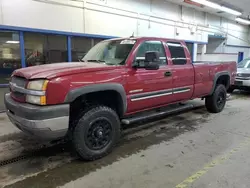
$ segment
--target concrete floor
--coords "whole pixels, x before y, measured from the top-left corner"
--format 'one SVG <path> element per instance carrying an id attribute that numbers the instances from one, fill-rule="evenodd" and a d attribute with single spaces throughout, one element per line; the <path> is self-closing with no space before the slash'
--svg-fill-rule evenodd
<path id="1" fill-rule="evenodd" d="M 237 100 L 229 103 L 230 104 L 224 112 L 218 115 L 212 116 L 211 120 L 206 123 L 203 123 L 197 131 L 186 133 L 177 137 L 169 142 L 164 142 L 158 145 L 153 146 L 145 150 L 126 158 L 112 164 L 75 181 L 73 181 L 61 187 L 64 188 L 81 188 L 82 186 L 90 188 L 113 187 L 127 188 L 128 187 L 143 187 L 156 188 L 177 187 L 182 188 L 187 187 L 204 188 L 208 187 L 217 188 L 223 188 L 236 187 L 238 188 L 249 187 L 250 183 L 250 173 L 249 169 L 250 165 L 250 126 L 249 122 L 250 118 L 249 111 L 250 101 L 241 101 Z"/>
<path id="2" fill-rule="evenodd" d="M 7 188 L 27 188 L 31 187 L 48 188 L 58 187 L 67 188 L 135 188 L 139 187 L 150 188 L 166 188 L 170 187 L 183 188 L 187 187 L 200 188 L 234 188 L 240 188 L 249 187 L 250 183 L 250 123 L 250 101 L 248 96 L 244 96 L 234 95 L 232 100 L 228 102 L 225 110 L 219 114 L 210 114 L 204 109 L 197 110 L 144 125 L 126 130 L 120 145 L 116 148 L 112 154 L 100 160 L 88 163 L 79 161 L 64 163 L 52 168 L 43 168 L 43 172 L 36 171 L 30 171 L 30 164 L 34 167 L 34 163 L 28 161 L 18 170 L 18 164 L 14 167 L 9 167 L 4 170 L 0 168 L 0 185 L 4 180 Z M 13 181 L 13 179 L 22 176 L 22 180 Z M 26 175 L 24 177 L 25 171 L 29 171 Z M 1 178 L 1 173 L 4 174 Z"/>
<path id="3" fill-rule="evenodd" d="M 20 130 L 14 126 L 13 125 L 9 120 L 7 115 L 4 113 L 0 113 L 0 141 L 2 137 L 7 136 L 11 134 L 20 133 Z"/>

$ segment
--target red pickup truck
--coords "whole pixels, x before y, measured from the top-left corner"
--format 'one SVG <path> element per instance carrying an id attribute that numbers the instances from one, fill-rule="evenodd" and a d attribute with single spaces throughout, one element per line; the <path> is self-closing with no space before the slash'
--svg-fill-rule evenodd
<path id="1" fill-rule="evenodd" d="M 10 93 L 5 95 L 5 103 L 8 116 L 12 123 L 24 132 L 42 139 L 56 140 L 66 136 L 70 137 L 76 152 L 85 160 L 92 160 L 100 158 L 109 153 L 117 142 L 120 136 L 121 124 L 130 124 L 146 118 L 157 117 L 168 113 L 168 111 L 151 110 L 164 107 L 170 104 L 178 103 L 196 98 L 204 98 L 207 110 L 212 113 L 222 112 L 226 102 L 226 92 L 229 86 L 234 83 L 236 72 L 236 62 L 192 62 L 188 49 L 183 41 L 160 38 L 141 37 L 135 38 L 112 39 L 100 42 L 91 49 L 80 62 L 70 63 L 60 63 L 30 67 L 17 70 L 12 74 L 10 84 Z M 176 110 L 181 110 L 187 106 L 181 104 Z M 145 111 L 151 111 L 146 116 Z"/>

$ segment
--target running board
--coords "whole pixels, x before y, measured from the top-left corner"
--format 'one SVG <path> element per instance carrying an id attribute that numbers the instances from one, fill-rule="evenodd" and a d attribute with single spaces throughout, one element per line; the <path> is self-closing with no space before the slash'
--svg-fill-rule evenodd
<path id="1" fill-rule="evenodd" d="M 190 104 L 183 104 L 179 106 L 172 109 L 164 110 L 156 112 L 152 112 L 145 114 L 132 117 L 124 119 L 121 120 L 122 124 L 128 125 L 145 120 L 147 120 L 155 118 L 159 118 L 165 116 L 170 115 L 181 112 L 194 108 L 194 105 Z"/>

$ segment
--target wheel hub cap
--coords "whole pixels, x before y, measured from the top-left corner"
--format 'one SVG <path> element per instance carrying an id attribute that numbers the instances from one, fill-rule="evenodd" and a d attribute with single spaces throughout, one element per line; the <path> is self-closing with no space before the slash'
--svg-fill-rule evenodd
<path id="1" fill-rule="evenodd" d="M 108 119 L 102 118 L 100 118 L 91 123 L 85 137 L 85 141 L 89 149 L 96 150 L 102 149 L 109 144 L 112 138 L 112 126 Z"/>
<path id="2" fill-rule="evenodd" d="M 103 137 L 103 129 L 101 128 L 97 130 L 95 134 L 96 136 L 96 137 L 100 138 Z"/>

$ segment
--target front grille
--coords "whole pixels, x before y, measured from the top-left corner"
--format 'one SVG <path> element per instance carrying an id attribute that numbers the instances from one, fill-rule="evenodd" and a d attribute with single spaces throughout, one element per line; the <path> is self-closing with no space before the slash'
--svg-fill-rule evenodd
<path id="1" fill-rule="evenodd" d="M 18 77 L 14 76 L 13 78 L 12 76 L 11 82 L 15 84 L 20 87 L 25 88 L 27 81 L 26 79 L 22 77 Z"/>
<path id="2" fill-rule="evenodd" d="M 237 77 L 240 77 L 245 78 L 250 77 L 250 73 L 237 73 Z"/>
<path id="3" fill-rule="evenodd" d="M 250 77 L 236 77 L 237 80 L 250 80 Z"/>
<path id="4" fill-rule="evenodd" d="M 25 88 L 26 84 L 27 84 L 27 80 L 25 78 L 21 77 L 14 76 L 13 78 L 12 76 L 11 83 L 19 87 L 24 88 Z M 12 98 L 20 102 L 25 102 L 25 99 L 26 95 L 17 91 L 12 91 L 11 89 L 11 94 Z"/>

